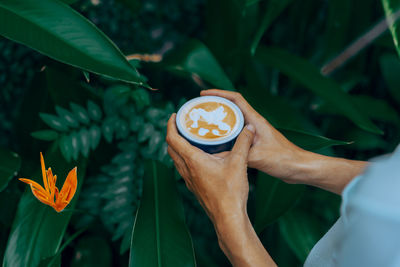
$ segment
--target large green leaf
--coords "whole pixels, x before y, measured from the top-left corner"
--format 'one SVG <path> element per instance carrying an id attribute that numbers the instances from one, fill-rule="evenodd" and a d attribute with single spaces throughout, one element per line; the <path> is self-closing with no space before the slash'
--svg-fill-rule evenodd
<path id="1" fill-rule="evenodd" d="M 400 57 L 400 43 L 399 45 L 400 37 L 400 26 L 399 28 L 400 23 L 398 19 L 400 15 L 399 13 L 400 11 L 400 0 L 382 0 L 382 2 L 386 16 L 388 23 L 393 39 L 396 49 Z"/>
<path id="2" fill-rule="evenodd" d="M 48 56 L 57 60 L 92 72 L 128 82 L 142 84 L 143 79 L 125 58 L 121 52 L 109 38 L 98 29 L 89 21 L 63 2 L 56 0 L 43 0 L 39 1 L 31 0 L 2 0 L 0 3 L 0 34 L 10 39 L 26 45 Z"/>
<path id="3" fill-rule="evenodd" d="M 199 41 L 195 40 L 190 40 L 184 45 L 167 54 L 162 62 L 170 69 L 174 71 L 183 72 L 189 74 L 194 74 L 198 76 L 218 88 L 229 90 L 234 90 L 234 87 L 232 83 L 226 75 L 215 58 L 207 47 Z"/>
<path id="4" fill-rule="evenodd" d="M 311 91 L 312 92 L 323 99 L 328 103 L 332 105 L 337 109 L 338 113 L 348 118 L 361 128 L 374 133 L 382 134 L 382 131 L 362 112 L 358 109 L 351 99 L 341 88 L 335 81 L 329 78 L 322 76 L 317 68 L 306 60 L 291 54 L 286 51 L 279 48 L 263 47 L 259 47 L 256 54 L 256 59 L 271 67 L 276 68 Z"/>
<path id="5" fill-rule="evenodd" d="M 351 96 L 352 100 L 360 110 L 364 110 L 364 111 L 371 119 L 394 124 L 400 126 L 400 119 L 398 114 L 394 108 L 386 101 L 383 99 L 379 99 L 366 95 L 354 95 L 356 96 Z M 333 106 L 323 105 L 317 108 L 317 110 L 324 113 L 331 114 L 336 114 L 336 110 Z"/>
<path id="6" fill-rule="evenodd" d="M 0 192 L 5 188 L 10 180 L 16 175 L 20 168 L 21 162 L 19 155 L 15 153 L 8 150 L 6 150 L 0 147 Z"/>
<path id="7" fill-rule="evenodd" d="M 399 57 L 394 54 L 386 54 L 380 57 L 380 65 L 382 74 L 385 80 L 387 86 L 392 96 L 397 102 L 400 106 L 400 74 L 399 76 L 400 70 L 400 61 Z"/>
<path id="8" fill-rule="evenodd" d="M 30 188 L 28 186 L 19 203 L 18 208 L 9 237 L 3 263 L 4 267 L 24 266 L 28 267 L 32 266 L 36 266 L 44 259 L 55 255 L 60 245 L 72 213 L 67 211 L 58 213 L 50 207 L 39 202 L 33 195 Z M 82 185 L 86 167 L 86 162 L 75 162 L 75 164 L 68 164 L 63 158 L 57 149 L 57 145 L 54 143 L 49 152 L 45 154 L 46 166 L 52 168 L 53 173 L 57 174 L 57 187 L 61 187 L 69 171 L 76 166 L 78 167 L 78 187 L 75 196 L 67 208 L 69 209 L 74 207 L 78 197 L 81 185 Z M 38 171 L 34 176 L 41 185 L 40 179 L 41 172 Z M 38 157 L 38 167 L 40 166 L 39 161 L 39 154 Z M 26 178 L 34 178 L 30 176 Z"/>
<path id="9" fill-rule="evenodd" d="M 57 251 L 56 254 L 50 257 L 45 259 L 40 262 L 39 267 L 46 267 L 61 266 L 61 254 L 65 248 L 83 232 L 88 229 L 84 228 L 79 230 L 69 237 L 64 243 Z"/>
<path id="10" fill-rule="evenodd" d="M 335 140 L 322 136 L 302 131 L 288 129 L 278 128 L 279 131 L 288 139 L 300 147 L 307 150 L 317 150 L 328 147 L 336 145 L 347 145 L 353 143 L 350 142 Z"/>
<path id="11" fill-rule="evenodd" d="M 304 192 L 304 185 L 293 185 L 287 184 L 278 179 L 261 172 L 258 173 L 256 188 L 256 209 L 254 225 L 256 232 L 260 233 L 265 227 L 273 222 L 289 210 L 296 202 Z"/>
<path id="12" fill-rule="evenodd" d="M 285 239 L 289 246 L 296 255 L 301 262 L 304 262 L 313 247 L 323 235 L 324 231 L 320 222 L 316 217 L 311 214 L 297 210 L 292 210 L 284 215 L 279 221 L 279 228 L 282 235 Z"/>
<path id="13" fill-rule="evenodd" d="M 176 187 L 174 176 L 172 171 L 159 163 L 148 161 L 146 163 L 142 200 L 138 210 L 133 230 L 132 236 L 129 267 L 153 267 L 160 266 L 167 267 L 196 266 L 193 248 L 191 238 L 185 224 L 183 210 Z"/>
<path id="14" fill-rule="evenodd" d="M 257 30 L 251 45 L 251 54 L 254 55 L 258 45 L 263 35 L 272 23 L 285 9 L 293 0 L 268 0 L 267 5 L 266 3 L 265 13 L 262 19 L 261 24 Z"/>
<path id="15" fill-rule="evenodd" d="M 285 183 L 278 179 L 261 172 L 259 172 L 257 180 L 256 191 L 256 205 L 255 228 L 257 232 L 261 232 L 266 226 L 273 222 L 285 213 L 292 207 L 302 194 L 304 190 L 304 185 L 294 185 Z M 339 145 L 350 144 L 346 142 L 334 140 L 324 137 L 300 131 L 284 129 L 279 129 L 288 139 L 297 145 L 307 150 L 316 150 L 335 145 Z"/>
<path id="16" fill-rule="evenodd" d="M 341 52 L 347 44 L 348 40 L 349 31 L 351 24 L 352 13 L 354 4 L 352 1 L 344 0 L 327 0 L 329 6 L 328 15 L 326 19 L 326 28 L 324 34 L 323 41 L 324 45 L 323 46 L 322 59 L 323 61 L 331 59 L 331 57 Z"/>

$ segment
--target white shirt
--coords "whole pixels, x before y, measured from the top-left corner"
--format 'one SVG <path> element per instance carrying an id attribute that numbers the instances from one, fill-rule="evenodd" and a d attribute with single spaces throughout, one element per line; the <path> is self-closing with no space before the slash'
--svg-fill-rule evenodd
<path id="1" fill-rule="evenodd" d="M 400 145 L 394 153 L 374 159 L 364 173 L 354 179 L 347 185 L 342 194 L 341 217 L 314 247 L 305 261 L 304 267 L 329 267 L 333 266 L 348 267 L 400 267 Z"/>

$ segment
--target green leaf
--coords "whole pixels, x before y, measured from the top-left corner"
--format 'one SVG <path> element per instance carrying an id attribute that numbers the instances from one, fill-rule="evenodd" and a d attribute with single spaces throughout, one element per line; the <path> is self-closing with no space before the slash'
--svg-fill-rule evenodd
<path id="1" fill-rule="evenodd" d="M 234 90 L 234 87 L 232 83 L 226 75 L 209 49 L 202 43 L 196 40 L 190 40 L 182 47 L 177 48 L 166 55 L 163 61 L 170 70 L 198 75 L 202 79 L 210 83 L 217 88 L 229 90 Z"/>
<path id="2" fill-rule="evenodd" d="M 75 160 L 77 160 L 79 156 L 79 152 L 81 149 L 80 144 L 81 146 L 80 139 L 78 133 L 74 131 L 70 135 L 70 139 L 69 137 L 70 144 L 72 151 L 72 158 Z"/>
<path id="3" fill-rule="evenodd" d="M 171 267 L 196 266 L 194 253 L 191 238 L 185 224 L 183 209 L 176 187 L 176 182 L 174 178 L 172 170 L 167 168 L 163 164 L 147 161 L 146 165 L 143 189 L 143 194 L 134 225 L 132 235 L 129 266 L 134 267 L 139 266 L 154 267 L 158 266 Z"/>
<path id="4" fill-rule="evenodd" d="M 139 130 L 138 135 L 138 142 L 143 142 L 149 139 L 153 134 L 155 130 L 154 125 L 150 123 L 144 123 Z"/>
<path id="5" fill-rule="evenodd" d="M 79 142 L 79 144 L 80 150 L 83 156 L 87 158 L 89 154 L 90 146 L 89 132 L 87 129 L 83 128 L 78 132 Z"/>
<path id="6" fill-rule="evenodd" d="M 116 119 L 115 117 L 109 117 L 103 122 L 102 127 L 102 132 L 104 137 L 108 143 L 110 143 L 112 142 L 115 129 L 115 125 Z"/>
<path id="7" fill-rule="evenodd" d="M 292 185 L 285 183 L 279 179 L 273 177 L 259 171 L 256 186 L 256 210 L 254 226 L 256 232 L 260 233 L 265 227 L 273 222 L 287 212 L 296 202 L 304 192 L 304 185 Z"/>
<path id="8" fill-rule="evenodd" d="M 398 114 L 394 108 L 390 106 L 388 102 L 383 99 L 379 99 L 366 95 L 354 95 L 356 96 L 351 96 L 352 100 L 360 110 L 364 110 L 367 116 L 375 120 L 391 123 L 395 125 L 400 126 L 400 119 Z M 317 110 L 326 114 L 336 114 L 336 110 L 333 106 L 323 105 L 317 108 Z"/>
<path id="9" fill-rule="evenodd" d="M 33 195 L 29 186 L 26 186 L 26 190 L 19 203 L 18 208 L 9 237 L 3 263 L 4 267 L 24 266 L 29 267 L 37 267 L 41 260 L 55 255 L 61 243 L 72 213 L 65 211 L 58 213 L 48 206 L 38 201 Z M 47 166 L 52 168 L 53 173 L 57 175 L 57 186 L 62 185 L 69 171 L 77 164 L 78 170 L 78 187 L 74 197 L 67 208 L 72 208 L 75 206 L 85 174 L 86 166 L 86 162 L 76 162 L 73 164 L 69 164 L 63 159 L 56 146 L 53 145 L 49 152 L 44 155 Z M 37 161 L 38 171 L 29 178 L 41 177 L 39 155 Z"/>
<path id="10" fill-rule="evenodd" d="M 381 149 L 388 150 L 394 150 L 389 145 L 387 141 L 382 138 L 382 136 L 378 136 L 370 133 L 367 133 L 357 128 L 347 130 L 344 134 L 345 138 L 347 138 L 350 140 L 354 140 L 354 143 L 349 146 L 349 149 L 359 150 L 363 151 L 364 150 Z"/>
<path id="11" fill-rule="evenodd" d="M 50 127 L 56 130 L 61 131 L 68 131 L 69 129 L 66 122 L 62 119 L 54 115 L 43 113 L 39 113 L 40 118 Z"/>
<path id="12" fill-rule="evenodd" d="M 289 246 L 296 255 L 301 262 L 304 262 L 313 247 L 323 235 L 324 231 L 321 226 L 321 224 L 317 218 L 311 214 L 297 210 L 292 210 L 284 215 L 279 221 L 279 226 L 280 232 L 285 239 Z"/>
<path id="13" fill-rule="evenodd" d="M 101 130 L 97 125 L 93 125 L 89 130 L 89 134 L 90 146 L 92 150 L 95 150 L 99 144 L 101 137 Z"/>
<path id="14" fill-rule="evenodd" d="M 352 142 L 341 141 L 330 139 L 326 137 L 302 131 L 279 128 L 278 130 L 288 139 L 300 147 L 307 150 L 317 150 L 328 147 L 336 145 L 348 145 L 354 143 Z"/>
<path id="15" fill-rule="evenodd" d="M 119 139 L 124 139 L 128 137 L 129 135 L 129 128 L 128 124 L 125 120 L 121 119 L 117 120 L 115 126 L 116 134 L 116 138 Z"/>
<path id="16" fill-rule="evenodd" d="M 74 118 L 73 114 L 67 110 L 58 106 L 55 107 L 55 108 L 58 115 L 61 118 L 65 121 L 67 126 L 70 127 L 75 128 L 79 126 L 79 125 L 78 121 Z"/>
<path id="17" fill-rule="evenodd" d="M 253 40 L 251 46 L 251 55 L 254 55 L 258 45 L 263 35 L 272 23 L 285 9 L 293 0 L 269 0 L 266 5 L 265 12 L 265 13 L 262 19 L 261 24 L 256 32 Z"/>
<path id="18" fill-rule="evenodd" d="M 66 247 L 82 233 L 86 230 L 88 229 L 86 228 L 82 228 L 84 229 L 81 229 L 76 232 L 65 241 L 63 245 L 59 248 L 54 256 L 50 257 L 45 259 L 40 262 L 39 267 L 52 267 L 61 266 L 61 254 Z"/>
<path id="19" fill-rule="evenodd" d="M 353 9 L 357 9 L 356 5 L 352 1 L 344 0 L 328 0 L 328 13 L 324 22 L 326 21 L 326 28 L 324 33 L 323 42 L 322 57 L 321 59 L 325 61 L 330 59 L 341 52 L 348 42 L 349 31 L 352 27 L 351 22 L 352 17 Z"/>
<path id="20" fill-rule="evenodd" d="M 20 168 L 21 162 L 20 156 L 15 153 L 8 150 L 6 150 L 0 147 L 0 192 L 5 189 L 9 181 L 15 176 L 16 176 Z"/>
<path id="21" fill-rule="evenodd" d="M 156 152 L 158 149 L 160 145 L 161 145 L 165 138 L 160 132 L 156 131 L 155 131 L 151 137 L 148 146 L 148 153 L 152 154 Z"/>
<path id="22" fill-rule="evenodd" d="M 349 96 L 341 88 L 335 81 L 329 78 L 322 76 L 317 68 L 306 60 L 291 54 L 284 50 L 277 48 L 263 47 L 259 47 L 256 54 L 256 58 L 265 64 L 271 67 L 276 68 L 294 80 L 298 82 L 313 93 L 325 100 L 328 103 L 336 107 L 339 113 L 348 118 L 359 127 L 365 130 L 373 133 L 382 134 L 383 132 L 362 112 L 358 109 Z"/>
<path id="23" fill-rule="evenodd" d="M 86 71 L 83 71 L 83 74 L 87 83 L 91 82 L 90 81 L 90 73 Z"/>
<path id="24" fill-rule="evenodd" d="M 139 116 L 135 116 L 130 119 L 130 127 L 131 131 L 135 132 L 140 131 L 138 130 L 142 128 L 141 127 L 144 123 L 144 118 Z"/>
<path id="25" fill-rule="evenodd" d="M 400 38 L 400 26 L 399 28 L 400 23 L 398 19 L 399 19 L 400 13 L 399 15 L 400 7 L 400 1 L 398 0 L 382 0 L 382 2 L 389 28 L 393 38 L 394 44 L 398 53 L 399 57 L 400 55 L 400 46 L 399 42 Z"/>
<path id="26" fill-rule="evenodd" d="M 380 57 L 380 65 L 382 73 L 389 91 L 396 102 L 400 105 L 400 74 L 399 76 L 400 70 L 400 62 L 399 57 L 394 54 L 386 54 Z"/>
<path id="27" fill-rule="evenodd" d="M 79 121 L 80 122 L 84 124 L 88 124 L 90 121 L 90 119 L 88 114 L 86 110 L 81 106 L 72 102 L 71 101 L 70 106 L 72 111 L 75 116 Z"/>
<path id="28" fill-rule="evenodd" d="M 90 118 L 95 121 L 100 121 L 102 118 L 102 112 L 99 106 L 92 101 L 90 99 L 87 104 L 88 113 Z"/>
<path id="29" fill-rule="evenodd" d="M 132 90 L 131 96 L 135 102 L 135 103 L 139 110 L 141 110 L 145 107 L 149 106 L 150 104 L 150 96 L 147 90 L 143 89 L 144 88 L 140 88 L 133 91 Z"/>
<path id="30" fill-rule="evenodd" d="M 71 145 L 71 139 L 69 135 L 63 135 L 60 139 L 59 144 L 60 150 L 65 159 L 66 159 L 69 163 L 71 159 L 73 154 L 73 149 Z"/>
<path id="31" fill-rule="evenodd" d="M 41 131 L 36 131 L 31 133 L 31 136 L 37 139 L 47 141 L 52 141 L 57 139 L 58 138 L 58 134 L 56 131 L 52 130 L 39 130 Z"/>
<path id="32" fill-rule="evenodd" d="M 4 0 L 0 2 L 0 34 L 10 39 L 26 45 L 50 57 L 67 64 L 89 71 L 106 76 L 132 83 L 142 84 L 143 79 L 136 70 L 130 64 L 122 53 L 108 37 L 84 17 L 67 5 L 57 0 L 43 0 L 39 1 L 31 0 Z"/>

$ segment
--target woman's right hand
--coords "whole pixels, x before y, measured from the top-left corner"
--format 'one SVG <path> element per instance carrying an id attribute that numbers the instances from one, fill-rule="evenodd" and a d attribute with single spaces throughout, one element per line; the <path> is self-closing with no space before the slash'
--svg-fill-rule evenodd
<path id="1" fill-rule="evenodd" d="M 297 183 L 296 177 L 297 168 L 301 163 L 305 151 L 300 148 L 289 141 L 264 118 L 252 108 L 240 93 L 215 89 L 205 90 L 201 92 L 202 96 L 210 95 L 223 97 L 228 99 L 235 103 L 242 111 L 245 119 L 245 124 L 251 124 L 256 128 L 256 133 L 248 158 L 248 166 L 262 171 L 272 176 L 280 178 L 286 182 L 291 183 Z"/>

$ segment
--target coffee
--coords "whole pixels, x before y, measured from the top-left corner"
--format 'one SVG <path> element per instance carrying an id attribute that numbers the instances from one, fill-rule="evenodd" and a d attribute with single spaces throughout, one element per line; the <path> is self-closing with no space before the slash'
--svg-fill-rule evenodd
<path id="1" fill-rule="evenodd" d="M 243 116 L 239 108 L 233 103 L 225 98 L 214 96 L 205 96 L 192 99 L 183 105 L 178 112 L 176 121 L 178 129 L 182 136 L 194 145 L 208 152 L 213 153 L 231 149 L 236 138 L 242 129 L 244 123 Z"/>
<path id="2" fill-rule="evenodd" d="M 237 120 L 234 111 L 230 107 L 225 104 L 217 102 L 205 102 L 196 105 L 186 114 L 185 119 L 185 126 L 188 132 L 200 139 L 211 140 L 221 139 L 230 135 L 236 124 Z"/>

